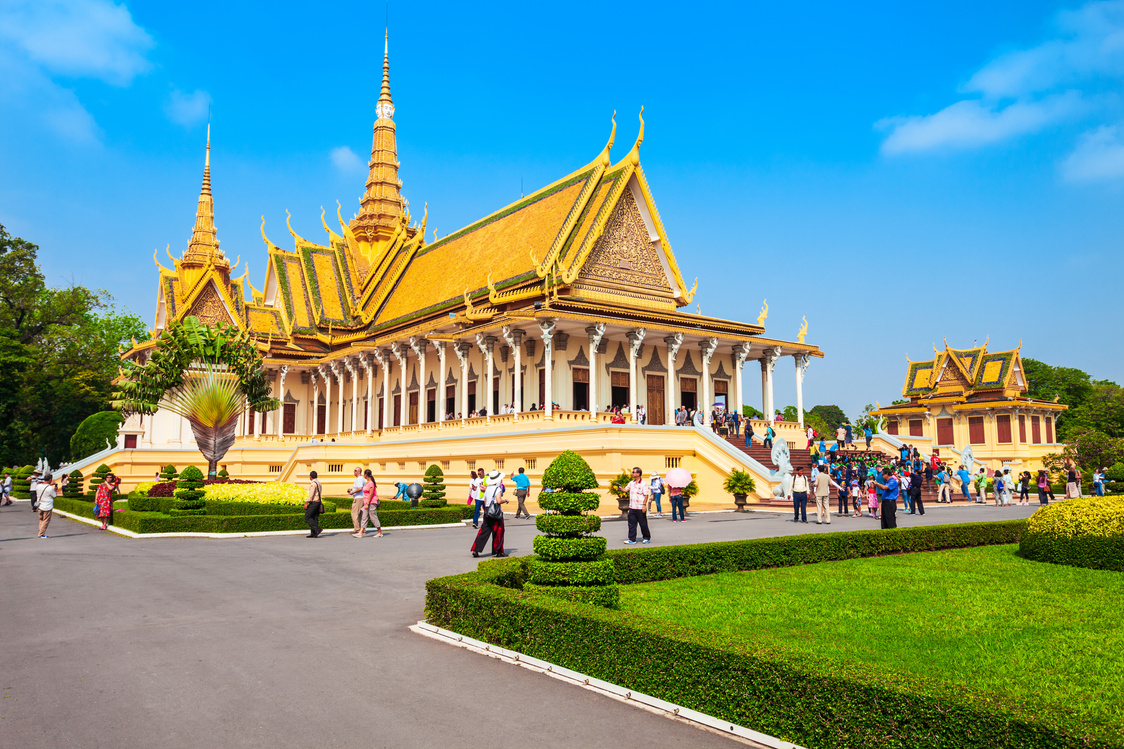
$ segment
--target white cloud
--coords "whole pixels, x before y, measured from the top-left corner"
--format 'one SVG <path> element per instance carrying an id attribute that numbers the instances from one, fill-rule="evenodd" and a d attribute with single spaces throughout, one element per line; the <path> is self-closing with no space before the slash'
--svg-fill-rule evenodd
<path id="1" fill-rule="evenodd" d="M 960 101 L 932 115 L 891 118 L 880 121 L 877 126 L 891 131 L 882 145 L 883 153 L 891 155 L 940 149 L 969 148 L 997 142 L 1028 133 L 1035 132 L 1052 123 L 1068 117 L 1082 108 L 1081 96 L 1074 91 L 1062 95 L 1049 97 L 1040 101 L 1012 103 L 1002 107 L 975 100 Z"/>
<path id="2" fill-rule="evenodd" d="M 1076 10 L 1058 13 L 1055 36 L 1036 46 L 1003 54 L 986 64 L 961 87 L 964 92 L 980 96 L 961 100 L 931 115 L 887 118 L 876 123 L 877 128 L 889 131 L 882 145 L 882 153 L 893 155 L 934 150 L 975 148 L 1040 131 L 1053 123 L 1094 110 L 1107 99 L 1097 95 L 1106 88 L 1117 88 L 1124 77 L 1124 0 L 1090 2 Z"/>
<path id="3" fill-rule="evenodd" d="M 331 160 L 335 167 L 342 172 L 355 172 L 361 170 L 363 163 L 359 156 L 351 149 L 346 146 L 341 146 L 331 150 L 330 155 Z"/>
<path id="4" fill-rule="evenodd" d="M 101 133 L 94 119 L 82 105 L 73 91 L 55 83 L 39 68 L 24 59 L 19 59 L 0 46 L 0 103 L 4 105 L 5 117 L 33 122 L 37 128 L 45 127 L 69 143 L 84 145 L 99 142 Z"/>
<path id="5" fill-rule="evenodd" d="M 1124 125 L 1101 126 L 1084 135 L 1076 148 L 1061 165 L 1062 176 L 1072 182 L 1086 182 L 1118 179 L 1124 177 Z"/>
<path id="6" fill-rule="evenodd" d="M 81 77 L 97 78 L 116 85 L 127 85 L 135 76 L 148 70 L 150 66 L 144 55 L 155 43 L 146 31 L 135 24 L 127 8 L 108 0 L 6 0 L 0 7 L 0 38 L 23 52 L 32 61 L 53 73 Z"/>
<path id="7" fill-rule="evenodd" d="M 207 118 L 212 100 L 211 95 L 207 91 L 197 90 L 191 93 L 186 93 L 174 88 L 164 108 L 165 112 L 171 120 L 186 127 L 202 122 Z"/>

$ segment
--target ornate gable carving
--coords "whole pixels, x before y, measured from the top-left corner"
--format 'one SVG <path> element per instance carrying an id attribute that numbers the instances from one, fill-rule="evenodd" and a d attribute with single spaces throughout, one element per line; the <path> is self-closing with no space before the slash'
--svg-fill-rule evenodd
<path id="1" fill-rule="evenodd" d="M 671 298 L 672 294 L 663 265 L 656 249 L 657 240 L 652 242 L 631 190 L 625 190 L 615 206 L 604 233 L 582 268 L 576 284 L 595 282 L 600 286 L 606 282 L 641 287 L 651 294 Z"/>
<path id="2" fill-rule="evenodd" d="M 609 375 L 611 369 L 629 369 L 629 360 L 622 343 L 618 342 L 618 349 L 613 359 L 605 364 L 606 375 Z"/>
<path id="3" fill-rule="evenodd" d="M 196 317 L 202 322 L 209 325 L 229 324 L 233 323 L 220 296 L 213 283 L 207 283 L 194 302 L 188 314 Z"/>

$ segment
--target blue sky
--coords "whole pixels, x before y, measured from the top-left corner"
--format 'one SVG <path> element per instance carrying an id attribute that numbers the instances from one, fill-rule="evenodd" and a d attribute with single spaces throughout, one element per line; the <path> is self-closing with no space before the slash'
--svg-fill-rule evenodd
<path id="1" fill-rule="evenodd" d="M 519 197 L 588 162 L 605 143 L 613 110 L 618 112 L 617 158 L 631 145 L 641 104 L 647 125 L 641 157 L 674 250 L 688 280 L 698 275 L 703 314 L 752 321 L 767 296 L 769 334 L 792 339 L 806 314 L 809 338 L 827 354 L 807 372 L 806 404 L 837 403 L 853 415 L 867 402 L 898 397 L 907 355 L 920 360 L 945 338 L 960 348 L 989 336 L 994 349 L 1023 344 L 1023 354 L 1120 381 L 1124 356 L 1119 341 L 1124 200 L 1124 2 L 1020 2 L 914 4 L 640 3 L 394 3 L 390 9 L 392 78 L 404 192 L 417 215 L 428 202 L 430 227 L 443 236 Z M 201 173 L 208 108 L 213 124 L 212 163 L 218 235 L 228 256 L 242 258 L 260 289 L 266 262 L 259 217 L 273 241 L 286 247 L 285 209 L 300 235 L 321 241 L 320 207 L 352 213 L 362 192 L 380 76 L 385 8 L 378 3 L 216 3 L 112 2 L 108 0 L 0 0 L 0 224 L 40 246 L 43 266 L 53 283 L 77 282 L 110 290 L 122 305 L 152 320 L 156 293 L 152 249 L 181 254 L 190 235 Z M 792 365 L 778 365 L 777 402 L 792 401 Z"/>

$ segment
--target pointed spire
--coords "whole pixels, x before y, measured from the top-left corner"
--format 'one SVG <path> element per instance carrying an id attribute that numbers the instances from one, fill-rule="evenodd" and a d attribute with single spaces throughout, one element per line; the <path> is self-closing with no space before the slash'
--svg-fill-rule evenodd
<path id="1" fill-rule="evenodd" d="M 381 103 L 383 102 L 392 103 L 389 78 L 389 64 L 388 41 L 388 28 L 384 37 L 384 53 L 383 74 L 381 90 L 379 101 Z M 380 117 L 382 113 L 380 108 Z"/>
<path id="2" fill-rule="evenodd" d="M 204 174 L 198 203 L 196 220 L 187 251 L 184 256 L 184 261 L 204 264 L 209 262 L 219 265 L 227 262 L 220 249 L 214 219 L 214 210 L 211 186 L 210 161 L 210 125 L 208 122 Z"/>

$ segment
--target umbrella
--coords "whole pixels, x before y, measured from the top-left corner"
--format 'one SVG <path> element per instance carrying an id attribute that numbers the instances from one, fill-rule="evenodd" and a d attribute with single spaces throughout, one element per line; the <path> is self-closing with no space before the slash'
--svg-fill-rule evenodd
<path id="1" fill-rule="evenodd" d="M 665 479 L 668 486 L 675 488 L 683 488 L 688 486 L 692 480 L 692 476 L 690 472 L 682 468 L 673 468 L 667 472 Z"/>

